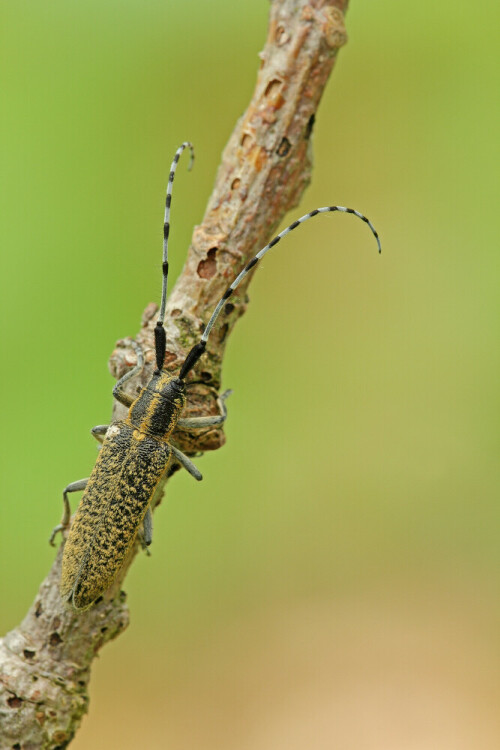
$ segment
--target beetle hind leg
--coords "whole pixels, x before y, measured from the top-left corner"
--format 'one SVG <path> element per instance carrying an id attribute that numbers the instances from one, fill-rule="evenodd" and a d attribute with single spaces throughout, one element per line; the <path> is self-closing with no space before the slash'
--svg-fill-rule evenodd
<path id="1" fill-rule="evenodd" d="M 151 506 L 148 506 L 146 513 L 143 520 L 143 524 L 138 533 L 140 543 L 143 550 L 145 550 L 148 557 L 151 553 L 148 549 L 152 542 L 153 528 L 153 517 L 152 513 Z"/>

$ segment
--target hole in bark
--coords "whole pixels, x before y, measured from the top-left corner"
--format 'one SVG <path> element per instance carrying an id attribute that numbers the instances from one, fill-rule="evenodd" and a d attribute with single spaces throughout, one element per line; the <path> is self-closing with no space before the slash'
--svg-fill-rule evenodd
<path id="1" fill-rule="evenodd" d="M 228 332 L 229 327 L 227 323 L 225 323 L 220 327 L 219 332 L 219 342 L 223 342 Z"/>
<path id="2" fill-rule="evenodd" d="M 62 641 L 62 639 L 58 632 L 54 632 L 50 635 L 49 640 L 49 642 L 51 646 L 55 646 L 59 645 Z"/>
<path id="3" fill-rule="evenodd" d="M 35 616 L 38 618 L 42 614 L 43 610 L 41 602 L 38 602 L 36 608 L 35 612 Z"/>
<path id="4" fill-rule="evenodd" d="M 210 381 L 212 378 L 212 374 L 206 371 L 202 371 L 200 374 L 201 379 L 206 382 Z"/>
<path id="5" fill-rule="evenodd" d="M 9 707 L 15 709 L 15 708 L 19 708 L 22 704 L 23 703 L 22 699 L 17 696 L 14 695 L 7 699 L 7 703 Z"/>
<path id="6" fill-rule="evenodd" d="M 105 633 L 108 629 L 108 628 L 109 627 L 105 626 L 101 628 L 101 633 Z"/>
<path id="7" fill-rule="evenodd" d="M 12 750 L 22 750 L 20 743 L 16 743 L 12 746 Z"/>
<path id="8" fill-rule="evenodd" d="M 100 596 L 95 600 L 94 604 L 96 605 L 103 601 L 103 597 L 101 596 Z"/>
<path id="9" fill-rule="evenodd" d="M 306 128 L 305 137 L 307 139 L 309 139 L 312 133 L 315 121 L 315 114 L 313 113 L 310 117 L 307 124 Z"/>
<path id="10" fill-rule="evenodd" d="M 172 310 L 171 315 L 171 317 L 176 318 L 180 316 L 182 311 L 181 310 L 176 308 L 177 309 Z"/>
<path id="11" fill-rule="evenodd" d="M 231 189 L 233 190 L 237 190 L 240 186 L 241 182 L 240 178 L 236 178 L 232 181 L 231 185 Z"/>
<path id="12" fill-rule="evenodd" d="M 68 736 L 67 732 L 62 730 L 57 730 L 52 736 L 52 740 L 58 743 L 54 748 L 54 750 L 64 750 L 68 747 L 70 739 Z"/>
<path id="13" fill-rule="evenodd" d="M 226 303 L 224 310 L 225 314 L 228 315 L 234 310 L 234 305 L 231 303 Z"/>
<path id="14" fill-rule="evenodd" d="M 23 652 L 24 656 L 27 660 L 30 660 L 34 658 L 35 656 L 35 651 L 29 649 L 25 649 Z"/>
<path id="15" fill-rule="evenodd" d="M 241 147 L 244 149 L 249 148 L 250 145 L 252 141 L 252 137 L 248 133 L 244 133 L 241 140 Z"/>
<path id="16" fill-rule="evenodd" d="M 54 630 L 56 630 L 60 627 L 61 621 L 59 617 L 57 616 L 53 618 L 52 625 L 52 626 Z"/>
<path id="17" fill-rule="evenodd" d="M 197 271 L 199 276 L 204 279 L 208 279 L 212 278 L 215 274 L 217 269 L 215 256 L 218 248 L 211 248 L 207 253 L 207 258 L 199 262 Z"/>
<path id="18" fill-rule="evenodd" d="M 274 97 L 278 95 L 280 88 L 281 90 L 282 82 L 278 79 L 272 79 L 268 84 L 265 90 L 264 95 L 267 97 Z"/>
<path id="19" fill-rule="evenodd" d="M 278 148 L 276 154 L 277 152 L 278 156 L 283 157 L 287 155 L 291 147 L 290 141 L 285 137 L 284 137 L 281 142 Z"/>
<path id="20" fill-rule="evenodd" d="M 284 26 L 281 25 L 276 28 L 276 42 L 278 46 L 282 46 L 288 42 L 291 36 L 285 30 Z"/>
<path id="21" fill-rule="evenodd" d="M 59 745 L 57 746 L 63 748 L 68 745 L 67 744 L 68 736 L 66 732 L 62 730 L 58 730 L 52 735 L 52 739 L 59 743 L 64 742 L 62 743 L 66 743 L 63 745 Z M 57 748 L 53 749 L 57 750 Z"/>

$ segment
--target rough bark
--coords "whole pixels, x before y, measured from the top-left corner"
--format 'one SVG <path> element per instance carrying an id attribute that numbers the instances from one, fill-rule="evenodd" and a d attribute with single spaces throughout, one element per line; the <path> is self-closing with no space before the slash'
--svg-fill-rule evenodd
<path id="1" fill-rule="evenodd" d="M 203 222 L 195 228 L 186 264 L 171 295 L 167 310 L 167 368 L 175 372 L 192 344 L 196 342 L 213 308 L 238 271 L 268 240 L 284 216 L 300 199 L 311 175 L 311 138 L 316 110 L 339 49 L 346 41 L 343 16 L 348 0 L 275 0 L 271 5 L 269 29 L 252 100 L 234 130 L 225 149 Z M 115 583 L 90 610 L 77 614 L 62 607 L 58 591 L 61 557 L 61 549 L 32 606 L 22 623 L 0 641 L 0 748 L 63 748 L 71 741 L 88 706 L 88 686 L 92 662 L 100 648 L 126 628 L 129 616 L 121 586 L 137 550 L 137 544 Z M 246 307 L 245 292 L 251 273 L 223 312 L 193 379 L 204 381 L 190 390 L 188 409 L 191 416 L 217 412 L 216 397 L 221 378 L 221 367 L 225 346 L 233 326 Z M 210 429 L 200 435 L 175 434 L 178 446 L 189 453 L 219 448 L 224 442 L 222 430 Z M 147 306 L 137 340 L 145 351 L 147 364 L 141 380 L 145 383 L 151 374 L 153 355 L 153 327 L 157 305 Z M 134 362 L 134 353 L 124 340 L 113 353 L 109 366 L 117 378 Z M 115 404 L 114 416 L 120 416 L 120 405 Z"/>

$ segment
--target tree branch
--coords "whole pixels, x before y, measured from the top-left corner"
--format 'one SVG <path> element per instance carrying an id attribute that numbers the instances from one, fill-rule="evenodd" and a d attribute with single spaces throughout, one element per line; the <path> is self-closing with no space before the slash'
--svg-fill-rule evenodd
<path id="1" fill-rule="evenodd" d="M 311 137 L 315 114 L 339 48 L 347 41 L 343 20 L 348 0 L 275 0 L 271 6 L 268 38 L 263 52 L 255 90 L 247 111 L 238 122 L 225 149 L 212 194 L 202 224 L 195 229 L 185 266 L 171 295 L 167 309 L 167 369 L 176 372 L 190 347 L 199 339 L 200 332 L 225 289 L 247 261 L 265 244 L 288 210 L 297 204 L 311 175 Z M 0 641 L 0 746 L 7 748 L 65 748 L 74 735 L 88 706 L 88 686 L 92 662 L 99 649 L 128 625 L 128 612 L 121 586 L 137 550 L 137 543 L 114 584 L 89 611 L 78 613 L 64 609 L 59 596 L 61 549 L 31 608 L 22 623 Z M 209 339 L 208 350 L 196 368 L 194 380 L 204 381 L 190 390 L 187 417 L 217 412 L 216 400 L 225 345 L 236 321 L 245 309 L 245 292 L 250 276 L 223 310 L 222 321 Z M 210 429 L 200 436 L 179 431 L 173 437 L 185 453 L 216 449 L 224 443 L 222 430 Z M 158 308 L 151 304 L 145 310 L 142 327 L 136 339 L 145 351 L 146 365 L 142 378 L 143 385 L 151 375 L 153 356 L 153 319 Z M 118 378 L 134 363 L 134 353 L 124 340 L 111 356 L 110 368 Z M 120 405 L 115 403 L 114 418 L 122 417 Z M 179 467 L 172 465 L 165 480 Z M 156 506 L 164 489 L 153 499 Z"/>

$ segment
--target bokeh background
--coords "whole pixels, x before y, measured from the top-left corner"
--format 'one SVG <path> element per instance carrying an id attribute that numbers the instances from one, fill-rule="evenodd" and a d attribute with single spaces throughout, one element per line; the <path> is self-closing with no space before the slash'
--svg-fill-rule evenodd
<path id="1" fill-rule="evenodd" d="M 103 651 L 92 676 L 90 711 L 72 747 L 197 750 L 326 750 L 487 750 L 500 747 L 499 608 L 498 170 L 499 142 L 498 3 L 353 1 L 346 17 L 350 43 L 343 49 L 319 110 L 314 135 L 315 170 L 303 203 L 287 220 L 318 205 L 342 203 L 366 212 L 381 233 L 384 251 L 379 259 L 366 226 L 341 215 L 310 222 L 267 258 L 250 287 L 251 305 L 232 336 L 224 369 L 224 386 L 232 387 L 225 449 L 197 460 L 206 480 L 200 486 L 179 473 L 156 517 L 153 556 L 138 558 L 126 582 L 132 622 L 126 633 Z M 181 270 L 193 225 L 201 220 L 223 146 L 250 97 L 266 32 L 268 2 L 123 0 L 48 3 L 7 0 L 1 10 L 2 271 L 1 276 L 2 421 L 0 626 L 3 633 L 21 620 L 53 558 L 46 537 L 61 515 L 61 490 L 68 482 L 88 475 L 97 451 L 88 429 L 109 419 L 112 382 L 106 362 L 117 338 L 136 333 L 144 305 L 158 299 L 164 193 L 171 156 L 182 139 L 191 138 L 198 152 L 194 172 L 179 169 L 172 212 L 171 257 L 174 277 Z"/>

